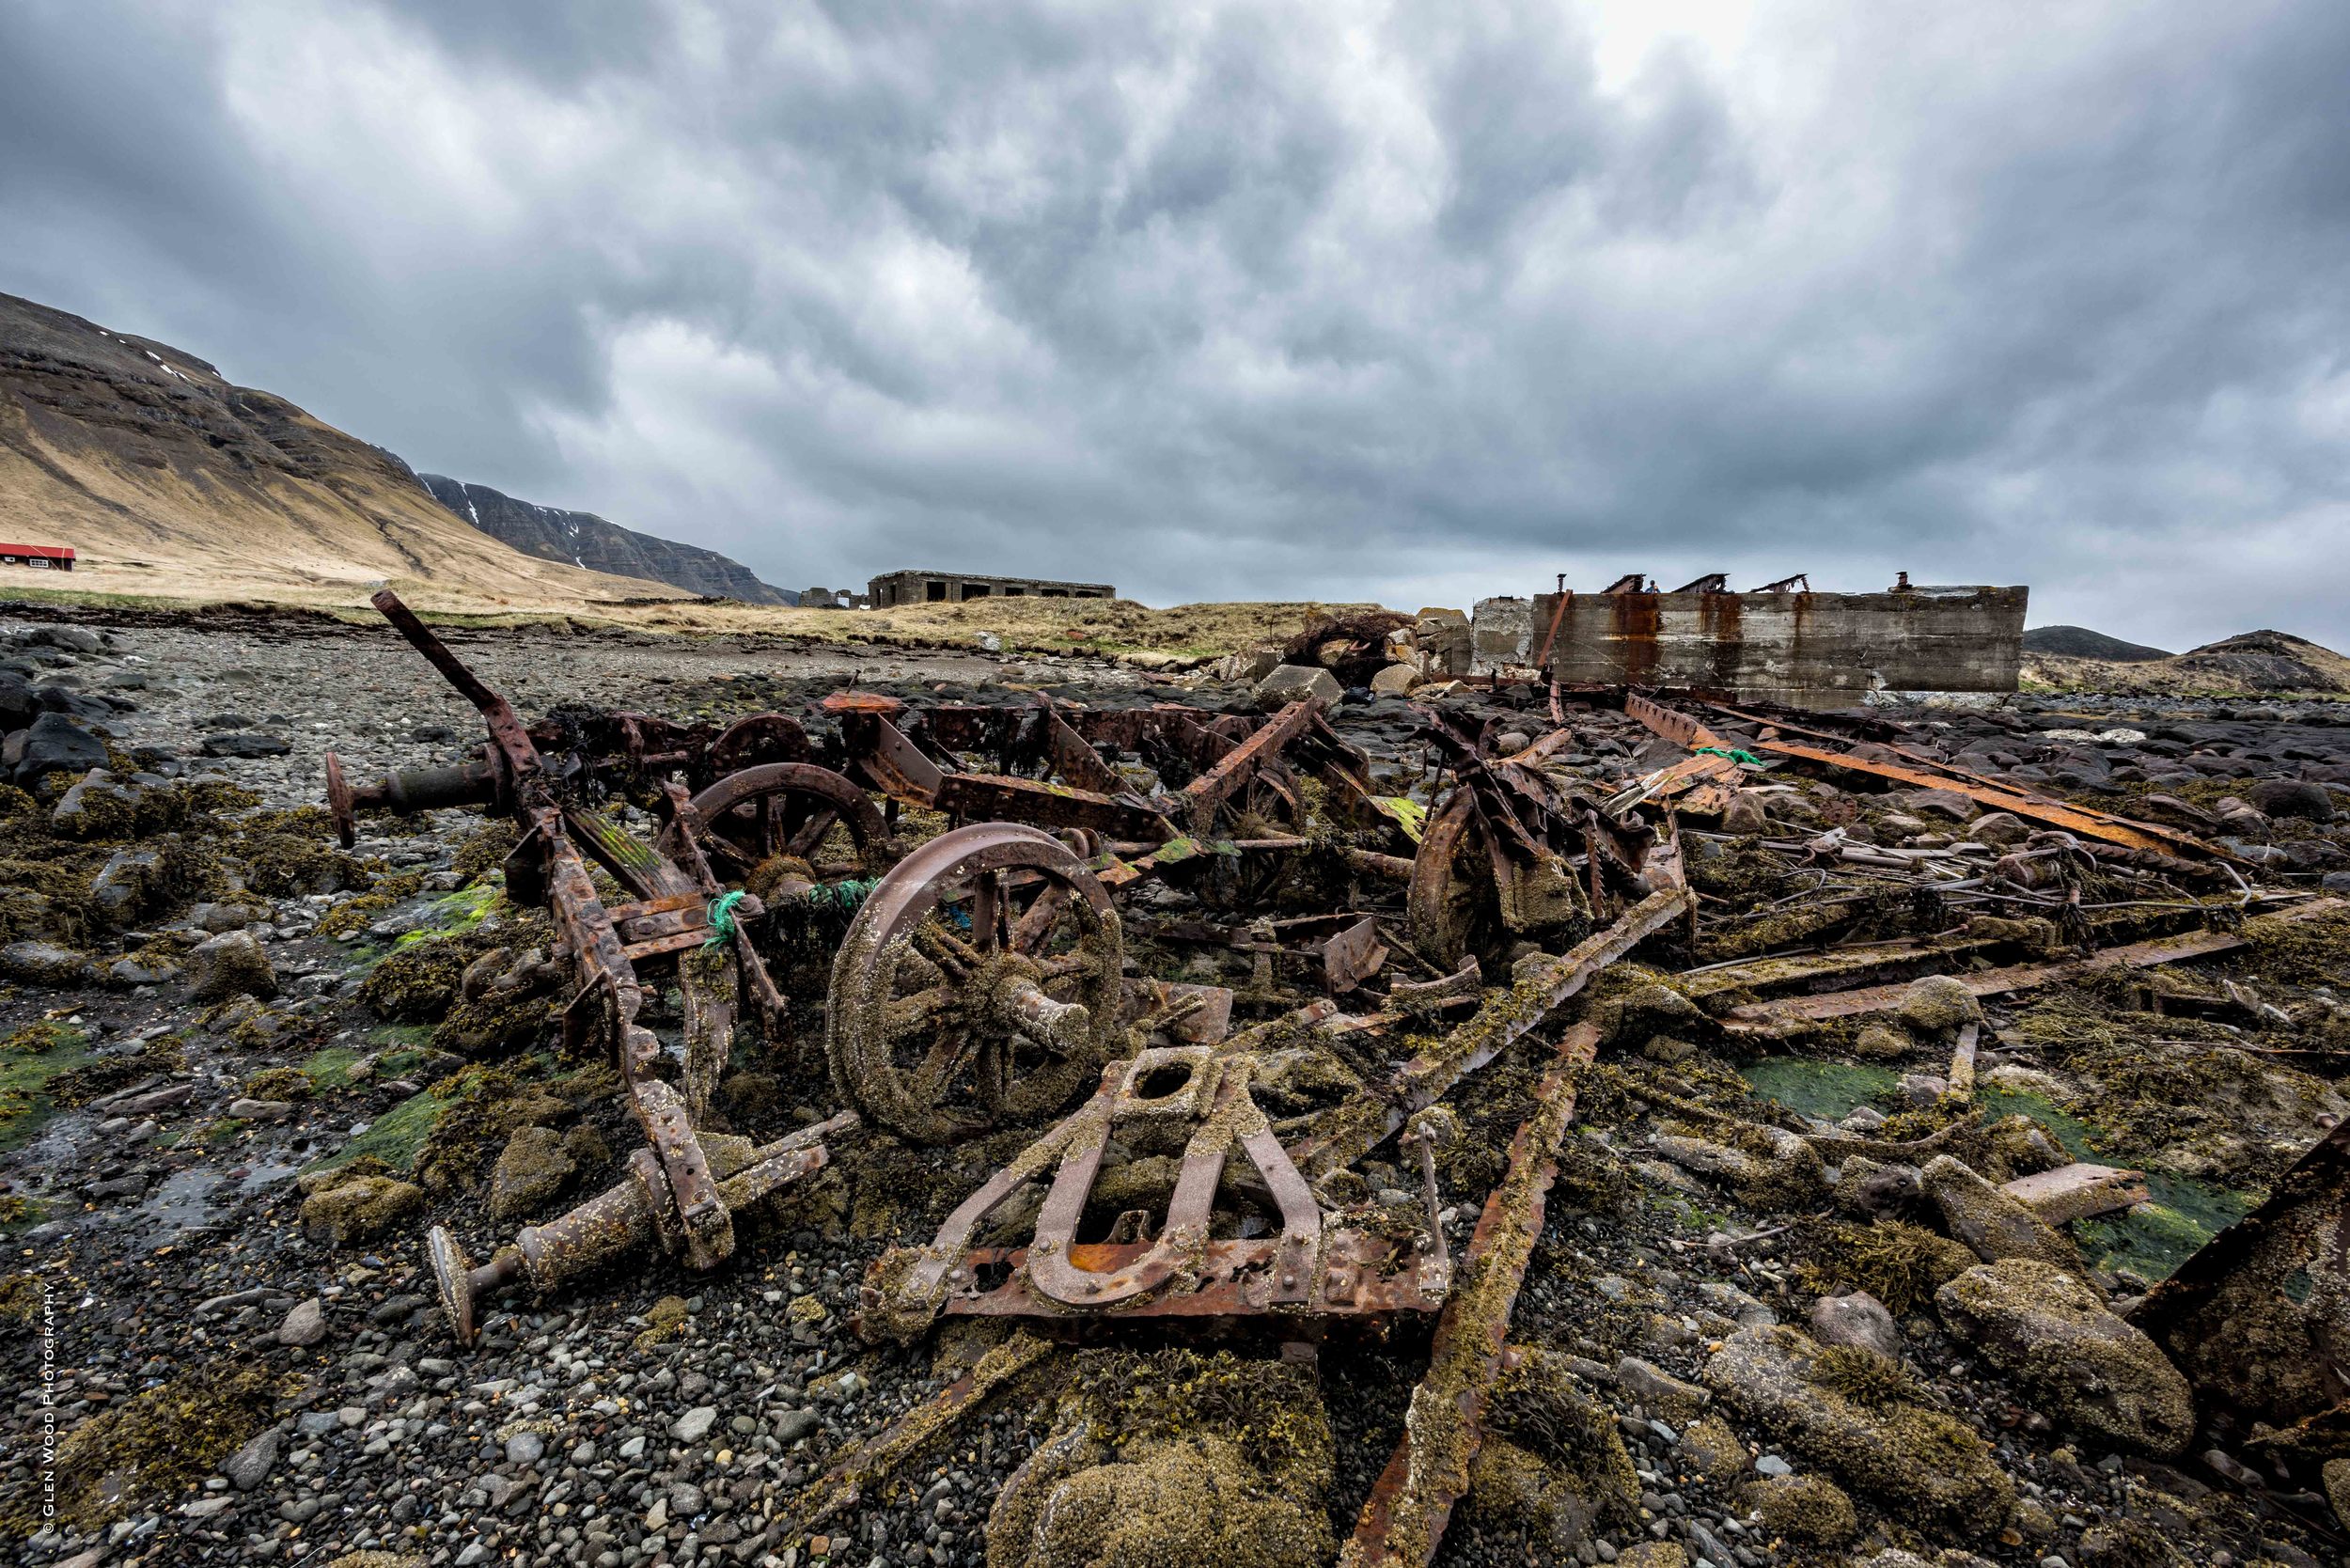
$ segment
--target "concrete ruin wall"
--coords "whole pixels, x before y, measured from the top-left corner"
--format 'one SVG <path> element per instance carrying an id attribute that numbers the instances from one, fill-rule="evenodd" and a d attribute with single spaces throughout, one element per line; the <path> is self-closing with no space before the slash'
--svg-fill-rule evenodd
<path id="1" fill-rule="evenodd" d="M 872 578 L 869 584 L 870 603 L 874 609 L 926 603 L 955 603 L 994 597 L 1115 598 L 1115 585 L 972 574 L 912 571 L 899 571 Z"/>
<path id="2" fill-rule="evenodd" d="M 1811 708 L 1858 707 L 1871 691 L 2012 692 L 2016 689 L 2028 591 L 2025 587 L 1920 587 L 1877 593 L 1568 593 L 1549 661 L 1549 672 L 1562 683 L 1684 687 Z M 1473 637 L 1475 673 L 1532 664 L 1561 596 L 1543 593 L 1533 598 L 1489 601 L 1478 604 Z"/>

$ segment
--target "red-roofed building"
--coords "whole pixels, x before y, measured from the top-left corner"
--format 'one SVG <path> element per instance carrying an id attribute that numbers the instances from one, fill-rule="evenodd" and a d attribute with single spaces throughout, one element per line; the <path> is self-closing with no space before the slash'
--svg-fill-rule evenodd
<path id="1" fill-rule="evenodd" d="M 0 566 L 21 566 L 45 570 L 72 571 L 77 557 L 72 547 L 13 543 L 0 543 Z"/>

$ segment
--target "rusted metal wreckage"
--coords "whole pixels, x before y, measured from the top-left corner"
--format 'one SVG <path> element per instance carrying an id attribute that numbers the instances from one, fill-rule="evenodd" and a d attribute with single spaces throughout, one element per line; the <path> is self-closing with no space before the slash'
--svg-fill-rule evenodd
<path id="1" fill-rule="evenodd" d="M 1012 1126 L 1042 1129 L 958 1205 L 927 1243 L 890 1249 L 868 1271 L 857 1323 L 870 1338 L 914 1338 L 946 1316 L 1012 1319 L 1042 1334 L 1258 1328 L 1292 1344 L 1339 1330 L 1434 1323 L 1430 1369 L 1343 1560 L 1425 1563 L 1465 1488 L 1562 1136 L 1601 1034 L 1572 1005 L 1594 977 L 1643 946 L 1730 1037 L 1763 1038 L 1895 1007 L 1915 976 L 1952 972 L 1978 996 L 2229 950 L 2248 916 L 2305 919 L 2340 904 L 2248 886 L 2231 856 L 2189 834 L 2017 790 L 1899 744 L 1900 729 L 1622 690 L 1574 695 L 1622 714 L 1683 753 L 1606 789 L 1560 760 L 1578 748 L 1574 717 L 1521 745 L 1435 706 L 1419 711 L 1430 776 L 1393 795 L 1311 700 L 1254 719 L 1167 705 L 1099 712 L 1039 696 L 1024 705 L 915 705 L 867 692 L 835 692 L 814 707 L 821 738 L 787 713 L 693 728 L 630 713 L 568 713 L 530 729 L 388 593 L 378 607 L 481 711 L 490 737 L 478 760 L 355 787 L 330 760 L 329 797 L 347 834 L 356 812 L 470 804 L 506 813 L 524 830 L 506 869 L 509 896 L 551 910 L 572 986 L 564 1028 L 610 1051 L 645 1138 L 621 1183 L 475 1265 L 437 1227 L 430 1249 L 452 1329 L 470 1340 L 489 1292 L 548 1288 L 656 1248 L 697 1269 L 729 1256 L 736 1215 L 826 1163 L 832 1143 L 870 1126 L 915 1145 L 953 1145 Z M 2205 1249 L 2138 1310 L 2225 1419 L 2300 1433 L 2350 1419 L 2340 1301 L 2350 1289 L 2350 1147 L 2337 1129 L 2251 1216 Z M 1689 862 L 1740 792 L 1805 774 L 1956 794 L 2043 830 L 1990 863 L 1818 838 L 1778 846 L 1861 886 L 1854 908 L 1928 892 L 1915 933 L 1691 964 L 1704 921 Z M 807 901 L 852 911 L 822 995 L 824 1058 L 838 1113 L 768 1144 L 702 1128 L 740 1015 L 780 1045 L 793 1007 L 761 956 L 763 924 Z M 1462 1256 L 1446 1244 L 1434 1160 L 1459 1084 L 1530 1039 L 1553 1058 Z M 2310 1373 L 2261 1394 L 2219 1395 L 2261 1344 L 2228 1332 L 2248 1292 L 2269 1308 L 2287 1275 L 2319 1281 L 2292 1319 Z M 962 1383 L 841 1460 L 820 1513 L 1009 1383 L 1003 1371 Z M 2023 1179 L 2010 1190 L 2054 1222 L 2144 1200 L 2141 1174 L 2085 1163 Z M 1277 1117 L 1261 1104 L 1285 1048 L 1303 1038 L 1355 1056 L 1367 1071 L 1308 1112 Z M 1257 965 L 1246 991 L 1130 974 L 1129 933 L 1167 949 L 1220 949 Z M 1408 1210 L 1362 1202 L 1341 1176 L 1391 1140 L 1420 1184 Z M 1277 910 L 1272 895 L 1317 862 L 1355 892 L 1333 913 Z M 675 969 L 685 1026 L 672 1045 L 643 1025 L 646 964 Z M 663 824 L 648 845 L 598 808 L 614 795 L 650 804 Z M 2060 949 L 2018 948 L 2024 919 L 1939 920 L 1975 907 L 2035 919 Z M 1407 1024 L 1422 1042 L 1392 1065 L 1356 1045 Z M 1968 1027 L 1952 1059 L 1951 1094 L 1970 1094 L 1980 1031 Z"/>

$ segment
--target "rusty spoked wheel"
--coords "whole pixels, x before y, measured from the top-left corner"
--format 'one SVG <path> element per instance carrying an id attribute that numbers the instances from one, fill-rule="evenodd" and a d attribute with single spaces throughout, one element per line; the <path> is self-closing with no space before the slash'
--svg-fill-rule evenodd
<path id="1" fill-rule="evenodd" d="M 724 776 L 693 797 L 692 806 L 707 830 L 700 840 L 716 876 L 730 883 L 744 883 L 759 867 L 781 855 L 801 862 L 816 876 L 824 867 L 853 864 L 854 871 L 872 874 L 887 835 L 882 814 L 865 792 L 838 773 L 811 763 L 777 762 L 743 769 Z M 682 847 L 674 840 L 681 828 L 674 822 L 664 831 L 659 847 L 674 858 Z"/>
<path id="2" fill-rule="evenodd" d="M 1414 861 L 1406 902 L 1406 928 L 1413 947 L 1424 959 L 1449 973 L 1457 969 L 1466 955 L 1491 953 L 1504 935 L 1490 835 L 1470 791 L 1459 788 L 1429 820 Z"/>
<path id="3" fill-rule="evenodd" d="M 1120 924 L 1106 892 L 1067 846 L 1032 827 L 992 822 L 950 831 L 917 848 L 884 877 L 868 897 L 835 959 L 828 996 L 826 1049 L 837 1090 L 870 1121 L 915 1142 L 940 1143 L 1048 1116 L 1097 1082 L 1103 1065 L 1122 1048 Z"/>

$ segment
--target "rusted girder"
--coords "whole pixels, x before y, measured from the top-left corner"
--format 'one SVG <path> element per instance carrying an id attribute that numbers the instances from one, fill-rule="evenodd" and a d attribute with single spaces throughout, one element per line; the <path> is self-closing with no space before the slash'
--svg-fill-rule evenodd
<path id="1" fill-rule="evenodd" d="M 2212 1238 L 2127 1314 L 2131 1323 L 2153 1338 L 2188 1379 L 2202 1416 L 2225 1433 L 2292 1456 L 2306 1435 L 2328 1435 L 2334 1452 L 2350 1419 L 2350 1120 L 2329 1129 L 2278 1182 L 2259 1207 Z"/>
<path id="2" fill-rule="evenodd" d="M 1630 951 L 1638 942 L 1680 918 L 1690 903 L 1687 889 L 1674 885 L 1659 890 L 1626 911 L 1616 922 L 1553 961 L 1532 985 L 1504 992 L 1429 1051 L 1403 1064 L 1386 1083 L 1345 1101 L 1324 1115 L 1315 1136 L 1294 1151 L 1297 1164 L 1314 1178 L 1354 1162 L 1403 1126 L 1404 1122 L 1539 1026 L 1602 970 Z"/>
<path id="3" fill-rule="evenodd" d="M 2246 945 L 2243 935 L 2219 931 L 2203 930 L 2112 948 L 2082 958 L 2046 964 L 2013 965 L 1950 976 L 1979 997 L 2034 988 L 2115 969 L 2152 967 L 2231 950 Z M 1734 1008 L 1718 1020 L 1726 1032 L 1762 1037 L 1797 1031 L 1811 1024 L 1836 1018 L 1889 1011 L 1900 1006 L 1909 988 L 1905 981 L 1820 995 L 1790 996 Z M 2287 922 L 2306 919 L 2346 907 L 2342 899 L 2318 899 L 2261 918 Z"/>
<path id="4" fill-rule="evenodd" d="M 1915 765 L 1876 760 L 1775 737 L 1744 743 L 1745 749 L 1870 775 L 1915 787 L 1948 790 L 1966 796 L 1976 804 L 2137 850 L 2222 860 L 2233 858 L 2191 835 L 2041 796 L 1896 746 L 1890 748 Z M 1695 719 L 1637 692 L 1626 692 L 1624 712 L 1663 738 L 1692 748 L 1722 745 L 1720 737 Z M 1718 711 L 1744 721 L 1828 741 L 1837 737 L 1716 704 Z"/>
<path id="5" fill-rule="evenodd" d="M 1204 833 L 1212 826 L 1216 808 L 1251 779 L 1259 770 L 1292 740 L 1307 730 L 1319 715 L 1321 707 L 1317 699 L 1308 698 L 1288 705 L 1182 790 L 1177 814 L 1197 833 Z"/>
<path id="6" fill-rule="evenodd" d="M 1505 1175 L 1487 1199 L 1461 1263 L 1458 1286 L 1443 1309 L 1434 1336 L 1429 1370 L 1413 1394 L 1402 1436 L 1360 1512 L 1355 1530 L 1340 1554 L 1340 1568 L 1415 1568 L 1433 1560 L 1456 1502 L 1467 1490 L 1470 1466 L 1484 1438 L 1484 1413 L 1505 1365 L 1510 1320 L 1528 1262 L 1543 1226 L 1548 1190 L 1557 1177 L 1557 1153 L 1574 1109 L 1574 1072 L 1592 1059 L 1601 1035 L 1595 1025 L 1579 1023 L 1565 1032 L 1552 1065 L 1533 1090 L 1535 1109 L 1512 1138 Z"/>

